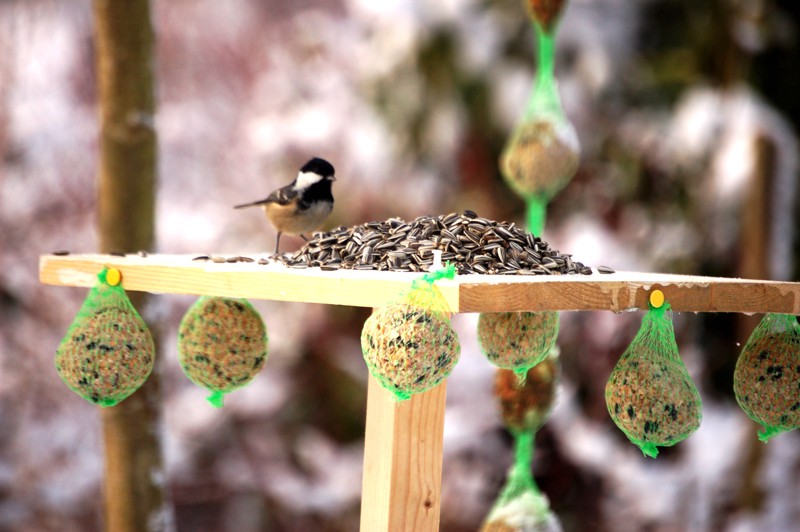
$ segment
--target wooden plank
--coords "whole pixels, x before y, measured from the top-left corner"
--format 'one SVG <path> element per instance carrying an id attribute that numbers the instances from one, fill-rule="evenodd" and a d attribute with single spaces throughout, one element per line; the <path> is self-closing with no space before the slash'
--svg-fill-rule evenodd
<path id="1" fill-rule="evenodd" d="M 633 272 L 618 272 L 614 274 L 535 276 L 466 275 L 437 282 L 452 312 L 483 312 L 557 310 L 572 311 L 595 310 L 628 311 L 646 308 L 648 294 L 654 289 L 661 289 L 674 310 L 682 312 L 800 313 L 800 283 Z M 129 290 L 162 293 L 209 295 L 371 307 L 378 307 L 394 300 L 419 274 L 410 273 L 342 270 L 322 272 L 319 268 L 293 269 L 276 264 L 196 262 L 191 256 L 161 255 L 120 257 L 107 255 L 77 255 L 65 256 L 45 255 L 40 258 L 40 279 L 44 284 L 88 287 L 94 284 L 96 274 L 106 265 L 116 266 L 123 272 L 123 286 Z"/>
<path id="2" fill-rule="evenodd" d="M 673 310 L 680 312 L 723 312 L 800 314 L 800 283 L 636 272 L 618 272 L 613 274 L 543 277 L 502 277 L 484 282 L 473 282 L 465 277 L 460 279 L 459 311 L 465 312 L 535 311 L 542 310 L 570 311 L 579 310 L 610 310 L 616 312 L 646 310 L 649 293 L 656 288 L 662 290 Z"/>
<path id="3" fill-rule="evenodd" d="M 405 531 L 426 532 L 439 530 L 441 491 L 444 418 L 446 391 L 446 381 L 425 393 L 412 396 L 409 400 L 397 403 L 391 393 L 382 388 L 375 378 L 369 376 L 360 531 L 374 532 Z"/>
<path id="4" fill-rule="evenodd" d="M 409 273 L 342 270 L 336 271 L 322 271 L 318 268 L 299 269 L 287 268 L 279 264 L 262 265 L 255 263 L 214 263 L 210 261 L 192 261 L 192 256 L 170 255 L 131 256 L 89 255 L 59 256 L 48 255 L 40 258 L 40 281 L 45 284 L 90 287 L 96 282 L 96 275 L 106 265 L 118 267 L 123 275 L 123 285 L 126 290 L 153 292 L 219 296 L 370 307 L 378 307 L 397 299 L 400 292 L 409 287 L 412 281 L 420 275 Z M 458 293 L 456 284 L 445 281 L 437 284 L 452 310 L 457 308 Z"/>

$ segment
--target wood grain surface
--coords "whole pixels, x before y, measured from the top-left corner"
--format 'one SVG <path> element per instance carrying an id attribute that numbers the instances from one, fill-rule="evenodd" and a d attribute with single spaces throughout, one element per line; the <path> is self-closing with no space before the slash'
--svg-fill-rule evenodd
<path id="1" fill-rule="evenodd" d="M 673 310 L 680 312 L 800 313 L 800 283 L 636 272 L 619 272 L 610 274 L 539 276 L 505 275 L 465 275 L 436 282 L 452 312 L 484 312 L 549 310 L 566 311 L 607 310 L 618 312 L 646 309 L 649 293 L 656 288 L 662 290 Z M 144 292 L 208 295 L 370 307 L 378 307 L 397 300 L 399 296 L 419 274 L 413 273 L 343 270 L 323 271 L 318 268 L 295 269 L 274 263 L 263 265 L 254 262 L 216 263 L 209 261 L 193 261 L 190 255 L 113 256 L 109 255 L 43 255 L 40 259 L 40 279 L 44 284 L 91 287 L 104 266 L 114 266 L 122 272 L 124 289 Z"/>

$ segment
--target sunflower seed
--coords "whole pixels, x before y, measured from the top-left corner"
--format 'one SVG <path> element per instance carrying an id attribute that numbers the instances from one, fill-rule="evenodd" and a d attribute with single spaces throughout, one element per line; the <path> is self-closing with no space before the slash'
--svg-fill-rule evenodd
<path id="1" fill-rule="evenodd" d="M 571 255 L 552 250 L 545 241 L 518 228 L 514 223 L 498 222 L 479 217 L 474 211 L 467 210 L 460 214 L 453 213 L 439 216 L 420 216 L 410 222 L 395 218 L 380 222 L 371 222 L 350 228 L 341 226 L 327 233 L 317 231 L 305 246 L 293 254 L 280 256 L 277 260 L 290 267 L 319 267 L 325 271 L 341 269 L 392 271 L 427 271 L 433 261 L 432 250 L 442 250 L 442 260 L 453 264 L 459 273 L 536 275 L 591 274 L 591 269 L 572 259 Z"/>

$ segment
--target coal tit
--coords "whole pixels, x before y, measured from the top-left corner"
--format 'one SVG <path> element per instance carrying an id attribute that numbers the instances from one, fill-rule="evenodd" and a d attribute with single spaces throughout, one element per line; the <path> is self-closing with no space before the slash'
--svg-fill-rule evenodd
<path id="1" fill-rule="evenodd" d="M 302 166 L 296 178 L 292 183 L 273 192 L 265 199 L 250 203 L 235 206 L 236 209 L 254 206 L 259 206 L 263 208 L 270 222 L 277 231 L 275 255 L 279 254 L 279 245 L 281 234 L 299 235 L 305 239 L 304 233 L 317 229 L 332 211 L 334 200 L 332 193 L 332 182 L 336 180 L 334 167 L 326 160 L 314 157 Z"/>

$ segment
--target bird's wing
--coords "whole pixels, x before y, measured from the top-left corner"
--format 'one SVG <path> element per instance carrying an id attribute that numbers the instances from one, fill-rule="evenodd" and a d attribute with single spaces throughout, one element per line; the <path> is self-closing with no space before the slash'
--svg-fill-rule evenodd
<path id="1" fill-rule="evenodd" d="M 288 185 L 273 192 L 265 199 L 245 204 L 238 205 L 233 208 L 237 209 L 255 206 L 259 206 L 271 203 L 276 203 L 282 205 L 289 205 L 297 197 L 298 193 L 292 185 Z"/>

